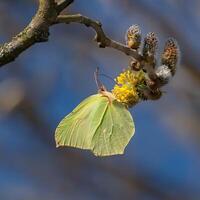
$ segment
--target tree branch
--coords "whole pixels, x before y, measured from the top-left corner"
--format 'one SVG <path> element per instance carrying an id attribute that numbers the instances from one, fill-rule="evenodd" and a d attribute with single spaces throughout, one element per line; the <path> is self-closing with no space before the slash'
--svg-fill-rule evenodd
<path id="1" fill-rule="evenodd" d="M 61 0 L 61 1 L 57 3 L 57 5 L 56 9 L 58 14 L 61 12 L 72 3 L 73 3 L 74 0 Z"/>
<path id="2" fill-rule="evenodd" d="M 137 51 L 126 46 L 107 37 L 104 32 L 102 28 L 102 24 L 100 22 L 96 21 L 93 20 L 85 16 L 83 16 L 80 14 L 76 14 L 74 15 L 59 15 L 57 18 L 56 24 L 57 23 L 64 23 L 68 24 L 73 22 L 76 23 L 80 23 L 85 25 L 94 29 L 96 33 L 95 39 L 98 43 L 99 47 L 103 48 L 108 47 L 110 47 L 120 51 L 140 61 L 142 60 L 142 57 Z"/>
<path id="3" fill-rule="evenodd" d="M 55 20 L 57 16 L 57 13 L 55 9 L 56 4 L 55 4 L 54 0 L 39 0 L 39 8 L 36 14 L 30 23 L 24 30 L 14 37 L 13 37 L 11 41 L 0 46 L 0 66 L 2 66 L 12 61 L 22 52 L 34 44 L 38 42 L 44 42 L 48 40 L 49 32 L 49 27 Z"/>
<path id="4" fill-rule="evenodd" d="M 6 64 L 15 60 L 15 58 L 28 48 L 36 43 L 48 41 L 49 35 L 49 26 L 60 23 L 65 23 L 67 24 L 72 22 L 79 23 L 86 25 L 87 27 L 91 27 L 95 30 L 96 34 L 95 40 L 96 40 L 101 48 L 109 47 L 120 51 L 134 58 L 139 61 L 142 61 L 143 59 L 142 55 L 135 50 L 130 48 L 125 45 L 115 41 L 106 36 L 102 27 L 101 23 L 79 14 L 73 15 L 60 15 L 58 14 L 73 2 L 73 0 L 61 0 L 58 4 L 53 0 L 39 0 L 39 8 L 36 14 L 30 23 L 24 30 L 14 37 L 13 37 L 11 41 L 0 46 L 0 67 Z"/>

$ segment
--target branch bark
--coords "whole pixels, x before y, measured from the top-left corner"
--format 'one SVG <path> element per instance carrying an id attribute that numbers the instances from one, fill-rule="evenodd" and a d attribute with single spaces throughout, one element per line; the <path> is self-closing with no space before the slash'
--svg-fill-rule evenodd
<path id="1" fill-rule="evenodd" d="M 83 24 L 94 29 L 96 33 L 95 40 L 99 43 L 99 47 L 103 48 L 108 47 L 113 48 L 126 54 L 127 55 L 132 57 L 139 61 L 142 61 L 142 57 L 137 51 L 130 48 L 125 45 L 115 41 L 106 36 L 102 27 L 101 23 L 79 14 L 71 15 L 60 15 L 58 14 L 73 2 L 73 0 L 61 0 L 58 4 L 53 0 L 39 0 L 39 8 L 36 14 L 30 23 L 24 30 L 14 37 L 13 37 L 11 41 L 0 46 L 0 67 L 1 67 L 8 63 L 13 61 L 24 51 L 36 43 L 48 41 L 49 35 L 49 30 L 50 26 L 60 23 L 68 24 L 73 22 Z"/>
<path id="2" fill-rule="evenodd" d="M 10 62 L 15 60 L 15 58 L 25 50 L 34 44 L 38 42 L 44 42 L 48 40 L 49 32 L 49 27 L 56 18 L 57 17 L 55 8 L 55 4 L 54 0 L 39 0 L 39 8 L 36 14 L 30 23 L 24 30 L 14 37 L 13 37 L 11 41 L 0 46 L 0 66 L 2 66 Z"/>
<path id="3" fill-rule="evenodd" d="M 61 12 L 72 3 L 73 3 L 74 0 L 60 0 L 62 1 L 58 2 L 56 9 L 58 14 Z"/>
<path id="4" fill-rule="evenodd" d="M 76 14 L 74 15 L 59 15 L 57 18 L 56 24 L 57 23 L 67 23 L 65 24 L 73 23 L 77 23 L 84 24 L 85 26 L 93 28 L 96 33 L 95 40 L 96 41 L 98 42 L 99 47 L 103 48 L 108 47 L 113 48 L 122 52 L 136 59 L 137 60 L 142 60 L 142 56 L 136 51 L 120 43 L 113 40 L 106 36 L 102 27 L 102 24 L 99 22 L 91 19 L 87 17 L 80 14 Z"/>

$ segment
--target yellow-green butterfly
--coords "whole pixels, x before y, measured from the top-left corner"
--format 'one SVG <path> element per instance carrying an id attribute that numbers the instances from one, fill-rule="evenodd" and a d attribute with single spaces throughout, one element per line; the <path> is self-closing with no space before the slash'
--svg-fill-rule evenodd
<path id="1" fill-rule="evenodd" d="M 100 94 L 93 95 L 87 98 L 83 101 L 68 115 L 61 121 L 56 130 L 55 137 L 57 147 L 62 146 L 76 147 L 77 148 L 90 150 L 97 156 L 109 156 L 119 154 L 123 154 L 125 148 L 134 134 L 135 129 L 134 124 L 132 117 L 130 113 L 125 105 L 117 101 L 113 94 L 107 91 L 103 90 L 98 93 Z"/>

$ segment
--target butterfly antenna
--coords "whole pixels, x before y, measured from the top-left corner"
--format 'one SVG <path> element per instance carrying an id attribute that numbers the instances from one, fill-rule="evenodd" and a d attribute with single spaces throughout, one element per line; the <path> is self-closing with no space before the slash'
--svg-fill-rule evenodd
<path id="1" fill-rule="evenodd" d="M 99 79 L 99 67 L 97 67 L 95 73 L 94 72 L 94 77 L 98 90 L 102 91 L 106 91 L 106 89 L 104 85 L 103 85 Z"/>
<path id="2" fill-rule="evenodd" d="M 105 74 L 99 74 L 99 76 L 103 76 L 111 80 L 116 84 L 119 84 L 115 81 L 116 80 L 111 77 Z"/>

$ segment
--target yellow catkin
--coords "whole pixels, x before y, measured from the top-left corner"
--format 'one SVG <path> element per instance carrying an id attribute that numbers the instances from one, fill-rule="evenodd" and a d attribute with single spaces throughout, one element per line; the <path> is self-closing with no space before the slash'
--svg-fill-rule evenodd
<path id="1" fill-rule="evenodd" d="M 138 90 L 138 86 L 144 84 L 145 82 L 145 75 L 143 71 L 134 71 L 130 69 L 128 69 L 126 70 L 120 74 L 118 76 L 115 80 L 116 81 L 116 85 L 114 87 L 112 91 L 113 95 L 116 97 L 117 101 L 118 101 L 128 106 L 129 107 L 131 107 L 140 101 L 140 96 Z"/>

